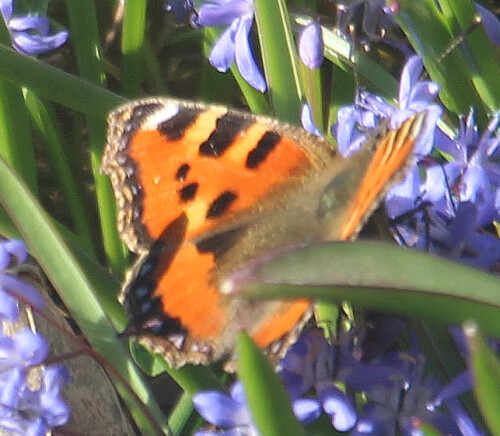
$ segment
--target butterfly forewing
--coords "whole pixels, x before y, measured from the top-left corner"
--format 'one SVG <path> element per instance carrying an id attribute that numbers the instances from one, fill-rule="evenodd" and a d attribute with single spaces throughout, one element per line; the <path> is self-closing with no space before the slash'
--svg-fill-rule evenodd
<path id="1" fill-rule="evenodd" d="M 283 125 L 270 118 L 259 117 L 218 106 L 207 106 L 168 99 L 148 99 L 129 104 L 112 112 L 109 118 L 108 142 L 103 159 L 103 171 L 110 175 L 118 201 L 120 233 L 132 251 L 146 249 L 181 212 L 185 212 L 189 220 L 187 238 L 206 232 L 229 220 L 238 212 L 252 207 L 272 189 L 313 169 L 318 170 L 332 161 L 333 150 L 326 142 L 292 126 Z"/>

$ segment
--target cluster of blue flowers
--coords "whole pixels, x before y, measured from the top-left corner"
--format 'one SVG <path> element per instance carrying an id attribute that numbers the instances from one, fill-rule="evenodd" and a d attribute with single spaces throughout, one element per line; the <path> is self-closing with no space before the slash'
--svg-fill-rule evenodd
<path id="1" fill-rule="evenodd" d="M 42 366 L 48 355 L 49 345 L 43 336 L 27 328 L 22 329 L 13 335 L 5 334 L 5 323 L 17 322 L 19 315 L 19 306 L 18 299 L 39 310 L 43 309 L 43 301 L 35 289 L 9 273 L 9 269 L 23 263 L 28 255 L 22 241 L 12 240 L 0 242 L 0 421 L 0 429 L 23 436 L 44 436 L 51 428 L 63 425 L 70 419 L 70 409 L 61 396 L 61 389 L 69 380 L 69 374 L 64 366 L 58 365 Z M 34 369 L 39 369 L 41 373 L 41 381 L 35 382 L 30 375 Z"/>
<path id="2" fill-rule="evenodd" d="M 500 156 L 500 138 L 494 134 L 499 123 L 499 113 L 493 116 L 486 130 L 480 135 L 475 125 L 472 110 L 466 120 L 461 119 L 461 127 L 457 137 L 451 140 L 436 125 L 444 110 L 432 100 L 438 95 L 439 87 L 435 82 L 418 80 L 423 70 L 421 58 L 412 55 L 406 63 L 401 76 L 398 106 L 394 107 L 378 96 L 365 92 L 359 93 L 356 104 L 342 108 L 338 113 L 338 122 L 334 129 L 340 153 L 346 157 L 359 149 L 366 138 L 365 132 L 377 126 L 382 120 L 387 119 L 391 127 L 395 128 L 412 115 L 423 111 L 427 112 L 426 125 L 415 147 L 415 154 L 419 162 L 426 165 L 413 165 L 403 182 L 390 190 L 385 201 L 387 213 L 394 222 L 399 242 L 405 246 L 422 249 L 487 270 L 498 270 L 500 266 L 500 240 L 495 236 L 482 230 L 500 218 L 500 168 L 497 161 Z M 436 149 L 454 159 L 443 164 L 430 153 Z M 421 176 L 424 169 L 425 177 Z"/>
<path id="3" fill-rule="evenodd" d="M 314 329 L 302 334 L 281 363 L 280 375 L 289 393 L 295 415 L 305 426 L 317 419 L 323 412 L 330 417 L 333 428 L 340 432 L 347 432 L 351 435 L 419 435 L 422 424 L 429 424 L 445 435 L 482 435 L 456 397 L 472 388 L 468 371 L 463 373 L 445 387 L 441 387 L 433 376 L 425 375 L 425 359 L 416 346 L 413 350 L 369 355 L 363 345 L 362 335 L 351 331 L 340 335 L 334 344 L 329 344 L 320 330 Z M 214 391 L 198 392 L 193 399 L 196 409 L 208 422 L 220 428 L 216 431 L 204 430 L 197 432 L 196 436 L 230 435 L 259 436 L 247 406 L 241 383 L 237 381 L 232 387 L 229 395 Z M 365 396 L 366 401 L 361 411 L 357 410 L 354 398 L 358 392 Z M 388 316 L 383 322 L 391 329 L 400 322 Z"/>

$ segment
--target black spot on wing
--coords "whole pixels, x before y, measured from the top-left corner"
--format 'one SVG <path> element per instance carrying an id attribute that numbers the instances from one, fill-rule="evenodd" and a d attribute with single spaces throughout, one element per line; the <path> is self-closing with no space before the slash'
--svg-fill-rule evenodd
<path id="1" fill-rule="evenodd" d="M 190 166 L 187 164 L 182 164 L 178 169 L 176 173 L 175 178 L 177 181 L 184 182 L 186 178 L 187 174 L 190 169 Z"/>
<path id="2" fill-rule="evenodd" d="M 215 129 L 206 141 L 200 145 L 199 152 L 202 156 L 211 157 L 217 157 L 223 154 L 228 149 L 238 136 L 246 130 L 253 122 L 249 119 L 247 119 L 229 112 L 217 119 Z"/>
<path id="3" fill-rule="evenodd" d="M 279 142 L 282 136 L 276 132 L 272 131 L 267 131 L 259 141 L 256 147 L 249 152 L 247 156 L 246 165 L 247 168 L 253 169 L 259 166 L 263 162 L 276 146 Z"/>
<path id="4" fill-rule="evenodd" d="M 166 136 L 170 140 L 177 140 L 181 139 L 184 135 L 186 130 L 193 124 L 201 112 L 204 110 L 200 108 L 193 108 L 181 107 L 178 113 L 169 119 L 159 124 L 158 128 L 162 134 Z"/>
<path id="5" fill-rule="evenodd" d="M 198 183 L 192 183 L 182 188 L 179 192 L 181 201 L 183 202 L 187 202 L 193 199 L 196 195 L 199 185 Z"/>
<path id="6" fill-rule="evenodd" d="M 240 237 L 243 231 L 247 227 L 242 227 L 234 229 L 218 234 L 209 237 L 200 241 L 196 245 L 198 252 L 203 253 L 212 253 L 215 257 L 217 259 L 221 257 L 230 249 L 235 246 L 239 237 Z"/>
<path id="7" fill-rule="evenodd" d="M 225 213 L 225 212 L 230 206 L 237 198 L 237 195 L 233 192 L 229 191 L 225 191 L 211 203 L 206 216 L 208 218 L 216 218 L 220 216 Z"/>

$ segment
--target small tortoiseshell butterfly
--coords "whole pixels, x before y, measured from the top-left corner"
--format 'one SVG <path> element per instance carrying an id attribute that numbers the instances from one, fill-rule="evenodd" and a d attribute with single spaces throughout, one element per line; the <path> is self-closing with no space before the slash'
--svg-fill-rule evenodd
<path id="1" fill-rule="evenodd" d="M 129 103 L 112 112 L 109 117 L 108 141 L 103 158 L 102 170 L 111 178 L 118 204 L 118 230 L 129 249 L 140 255 L 128 276 L 121 297 L 131 318 L 127 332 L 136 337 L 140 343 L 160 354 L 175 368 L 187 363 L 206 364 L 231 355 L 237 332 L 245 329 L 274 362 L 282 357 L 310 315 L 310 301 L 249 301 L 223 295 L 219 289 L 223 279 L 252 261 L 292 247 L 327 240 L 347 240 L 355 237 L 388 185 L 403 172 L 412 156 L 412 149 L 421 130 L 425 115 L 419 114 L 408 120 L 398 130 L 379 129 L 360 152 L 348 159 L 342 159 L 328 142 L 301 129 L 275 120 L 228 109 L 172 99 L 150 98 Z"/>

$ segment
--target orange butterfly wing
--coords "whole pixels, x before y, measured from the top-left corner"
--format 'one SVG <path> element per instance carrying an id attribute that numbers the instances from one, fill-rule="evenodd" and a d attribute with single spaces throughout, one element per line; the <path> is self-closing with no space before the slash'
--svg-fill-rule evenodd
<path id="1" fill-rule="evenodd" d="M 205 363 L 218 358 L 230 351 L 236 330 L 258 324 L 253 336 L 262 347 L 268 346 L 292 330 L 310 306 L 308 302 L 260 304 L 254 310 L 254 304 L 229 301 L 218 290 L 211 277 L 220 249 L 220 240 L 215 248 L 203 249 L 193 241 L 229 225 L 228 235 L 236 233 L 242 217 L 270 192 L 293 179 L 300 179 L 305 172 L 319 171 L 333 159 L 333 150 L 329 144 L 296 128 L 279 124 L 269 118 L 262 118 L 216 106 L 207 107 L 174 100 L 150 99 L 124 105 L 109 116 L 108 143 L 103 160 L 103 171 L 110 175 L 118 202 L 118 226 L 122 237 L 132 251 L 143 253 L 125 287 L 124 297 L 132 316 L 132 329 L 141 334 L 142 341 L 165 355 L 172 365 L 179 366 L 186 362 Z M 261 312 L 258 318 L 236 325 L 235 320 L 238 316 L 251 318 L 254 311 Z M 274 306 L 270 315 L 264 315 L 264 306 Z M 232 239 L 223 232 L 222 237 L 227 245 Z"/>

